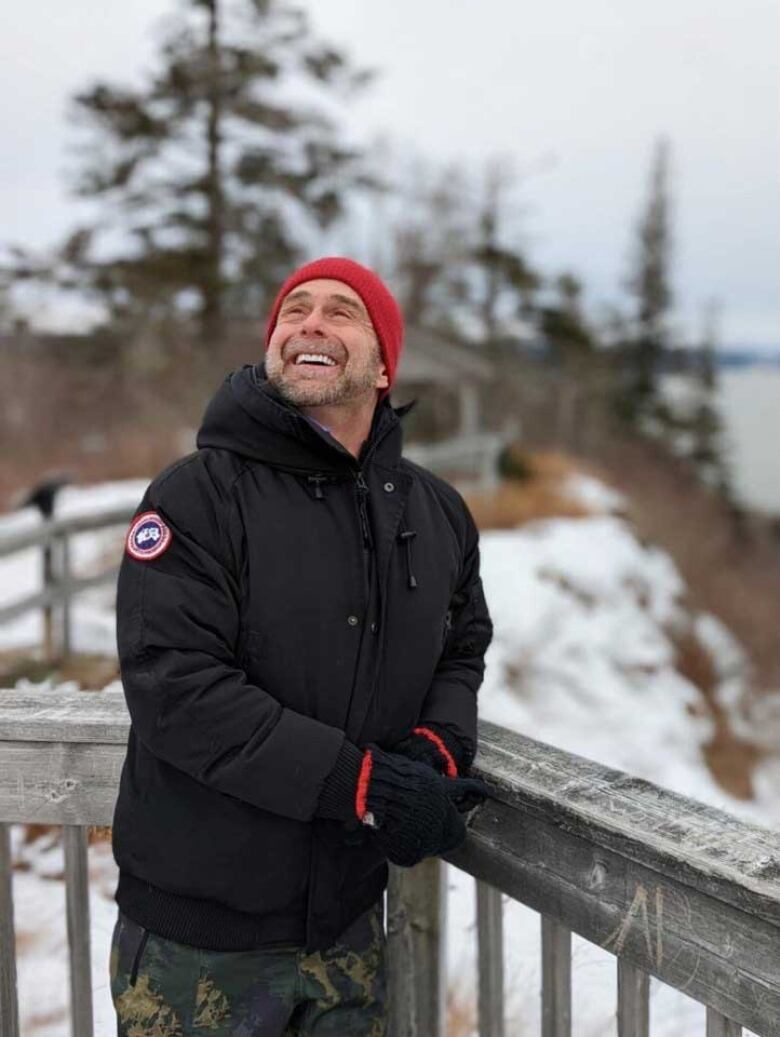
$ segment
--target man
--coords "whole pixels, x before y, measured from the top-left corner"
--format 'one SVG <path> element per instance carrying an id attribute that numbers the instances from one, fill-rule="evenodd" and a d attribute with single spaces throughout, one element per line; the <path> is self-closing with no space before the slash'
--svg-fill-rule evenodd
<path id="1" fill-rule="evenodd" d="M 206 409 L 195 452 L 167 467 L 148 487 L 128 532 L 118 583 L 117 634 L 122 679 L 132 723 L 114 818 L 112 846 L 120 870 L 110 968 L 119 1034 L 383 1035 L 386 1027 L 383 912 L 388 860 L 405 867 L 455 848 L 466 836 L 462 813 L 485 797 L 483 783 L 464 777 L 476 750 L 477 695 L 493 630 L 481 585 L 477 529 L 462 496 L 449 484 L 401 456 L 401 418 L 417 401 L 395 409 L 388 399 L 402 347 L 403 322 L 395 300 L 375 273 L 348 259 L 329 257 L 300 267 L 282 286 L 270 312 L 264 361 L 230 373 Z"/>

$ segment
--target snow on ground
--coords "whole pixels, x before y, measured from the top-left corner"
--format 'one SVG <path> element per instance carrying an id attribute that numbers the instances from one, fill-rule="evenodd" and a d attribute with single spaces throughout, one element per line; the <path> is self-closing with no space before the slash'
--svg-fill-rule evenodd
<path id="1" fill-rule="evenodd" d="M 735 800 L 716 786 L 704 762 L 700 746 L 711 736 L 711 721 L 687 709 L 699 701 L 699 692 L 674 669 L 674 637 L 692 627 L 713 655 L 720 680 L 717 699 L 736 716 L 747 671 L 741 647 L 714 616 L 689 614 L 684 603 L 685 588 L 671 559 L 660 550 L 640 543 L 621 514 L 624 500 L 591 477 L 583 477 L 568 488 L 594 512 L 588 518 L 542 520 L 514 530 L 484 532 L 481 537 L 483 583 L 495 628 L 480 696 L 481 716 L 549 743 L 627 771 L 759 823 L 780 826 L 780 808 L 773 793 L 780 770 L 777 752 L 756 775 L 757 799 L 749 803 Z M 14 853 L 29 869 L 13 872 L 22 1032 L 30 1037 L 63 1037 L 67 1032 L 68 977 L 61 847 L 47 847 L 46 836 L 31 846 L 21 846 L 22 827 L 13 826 Z M 505 968 L 509 1037 L 540 1032 L 540 926 L 537 914 L 505 897 Z M 116 916 L 116 868 L 108 843 L 89 848 L 94 1004 L 97 1037 L 116 1033 L 108 976 L 109 947 Z M 615 1034 L 616 972 L 612 955 L 574 936 L 572 973 L 577 1034 L 593 1037 Z M 448 954 L 450 981 L 462 997 L 474 993 L 475 917 L 474 882 L 467 876 L 448 866 Z M 704 1037 L 704 1008 L 653 979 L 651 987 L 653 1037 Z M 93 592 L 74 610 L 76 642 L 81 650 L 114 652 L 113 588 Z M 147 483 L 135 481 L 63 490 L 59 514 L 123 503 L 134 508 Z M 37 558 L 0 561 L 0 583 L 6 600 L 36 588 Z M 86 571 L 98 556 L 121 551 L 122 530 L 79 539 L 76 566 Z M 0 646 L 35 643 L 40 631 L 33 621 L 0 631 Z M 780 708 L 767 708 L 780 729 Z M 751 727 L 751 717 L 742 717 L 743 733 Z"/>
<path id="2" fill-rule="evenodd" d="M 593 476 L 581 472 L 577 472 L 569 475 L 564 479 L 561 488 L 562 493 L 568 498 L 580 503 L 592 513 L 623 513 L 627 506 L 627 500 L 624 495 L 615 490 Z"/>

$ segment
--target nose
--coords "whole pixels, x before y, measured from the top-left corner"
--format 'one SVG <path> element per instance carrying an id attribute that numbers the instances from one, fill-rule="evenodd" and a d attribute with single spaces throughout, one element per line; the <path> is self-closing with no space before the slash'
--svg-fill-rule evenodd
<path id="1" fill-rule="evenodd" d="M 300 329 L 304 334 L 325 335 L 324 322 L 322 312 L 319 307 L 313 307 L 301 324 Z"/>

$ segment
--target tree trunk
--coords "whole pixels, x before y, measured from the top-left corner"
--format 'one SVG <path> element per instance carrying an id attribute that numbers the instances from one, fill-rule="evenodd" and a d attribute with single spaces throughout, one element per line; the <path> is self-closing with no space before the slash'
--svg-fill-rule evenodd
<path id="1" fill-rule="evenodd" d="M 223 243 L 224 231 L 224 199 L 221 162 L 222 91 L 219 30 L 219 0 L 207 0 L 206 5 L 208 16 L 208 78 L 209 87 L 207 132 L 208 162 L 206 188 L 206 197 L 208 217 L 206 252 L 202 285 L 202 334 L 205 344 L 213 345 L 221 335 L 223 320 L 222 290 Z"/>

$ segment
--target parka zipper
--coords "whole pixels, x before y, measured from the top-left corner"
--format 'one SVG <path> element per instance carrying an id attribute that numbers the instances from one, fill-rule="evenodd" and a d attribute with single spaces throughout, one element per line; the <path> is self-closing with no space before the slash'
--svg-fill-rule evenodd
<path id="1" fill-rule="evenodd" d="M 362 469 L 356 473 L 356 479 L 358 499 L 358 507 L 363 539 L 363 546 L 368 550 L 373 550 L 373 542 L 371 534 L 366 504 L 370 491 L 364 477 Z"/>

